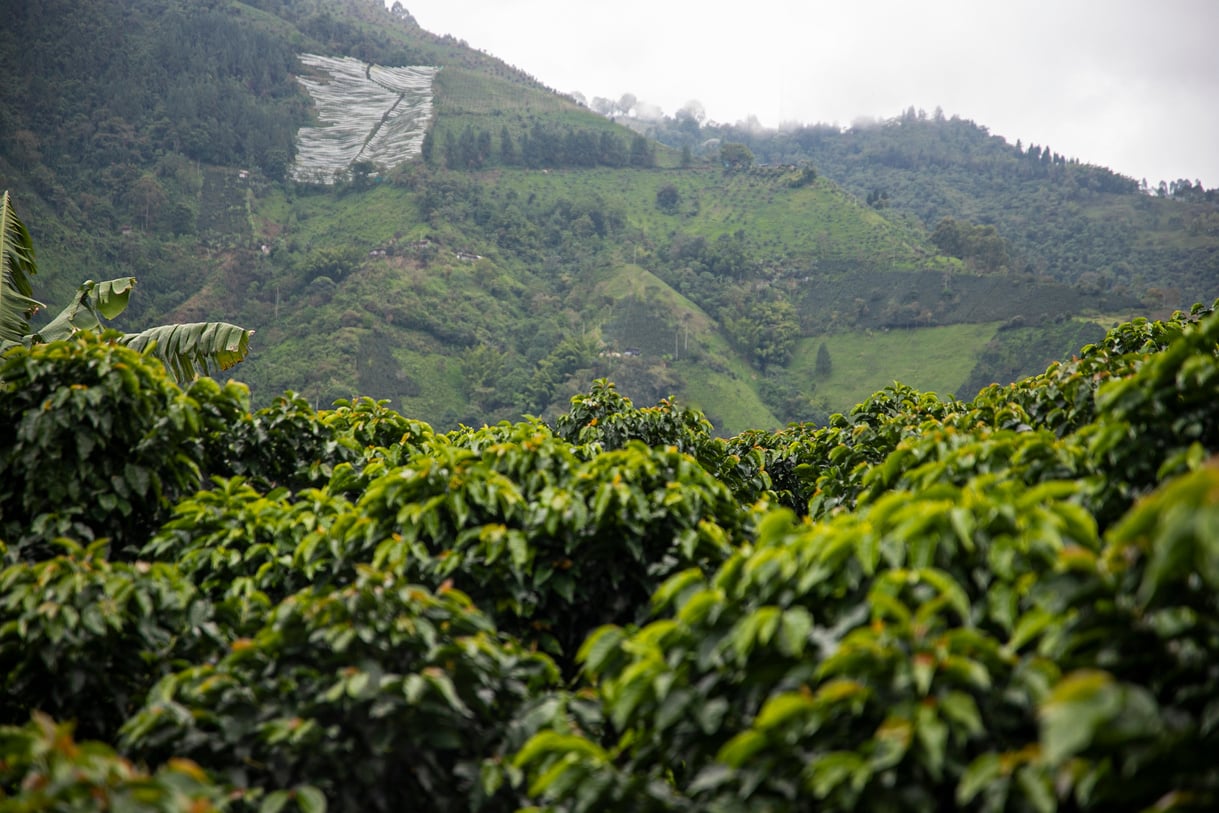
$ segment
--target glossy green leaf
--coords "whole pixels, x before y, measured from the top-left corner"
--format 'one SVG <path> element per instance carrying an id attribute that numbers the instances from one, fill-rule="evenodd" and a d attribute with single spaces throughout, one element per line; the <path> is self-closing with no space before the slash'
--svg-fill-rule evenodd
<path id="1" fill-rule="evenodd" d="M 283 790 L 279 790 L 270 793 L 265 796 L 259 806 L 259 813 L 280 813 L 285 807 L 291 798 L 289 791 Z"/>
<path id="2" fill-rule="evenodd" d="M 856 791 L 864 786 L 872 771 L 866 760 L 859 754 L 847 751 L 840 751 L 825 754 L 816 758 L 805 771 L 805 782 L 815 798 L 824 799 L 830 796 L 838 787 L 849 783 Z"/>
<path id="3" fill-rule="evenodd" d="M 757 728 L 764 729 L 775 728 L 787 725 L 792 722 L 794 718 L 799 718 L 813 711 L 816 705 L 810 693 L 796 692 L 789 692 L 773 696 L 768 699 L 759 712 L 754 724 Z"/>
<path id="4" fill-rule="evenodd" d="M 599 673 L 606 662 L 620 647 L 625 637 L 623 630 L 615 626 L 606 625 L 597 629 L 588 637 L 577 654 L 577 660 L 583 662 L 587 670 L 593 674 Z"/>
<path id="5" fill-rule="evenodd" d="M 310 785 L 300 785 L 295 790 L 297 803 L 301 813 L 327 813 L 327 801 L 323 793 L 315 787 Z"/>
<path id="6" fill-rule="evenodd" d="M 766 739 L 764 735 L 754 730 L 745 730 L 738 733 L 723 746 L 716 755 L 716 760 L 731 767 L 739 769 L 766 745 Z"/>
<path id="7" fill-rule="evenodd" d="M 969 805 L 983 789 L 992 784 L 1000 775 L 1003 769 L 1001 755 L 994 753 L 986 753 L 974 759 L 962 774 L 956 789 L 956 802 L 961 805 Z"/>
<path id="8" fill-rule="evenodd" d="M 1057 764 L 1088 747 L 1098 729 L 1119 714 L 1122 708 L 1121 690 L 1110 674 L 1097 670 L 1080 670 L 1067 675 L 1058 683 L 1039 709 L 1042 746 L 1049 764 Z"/>

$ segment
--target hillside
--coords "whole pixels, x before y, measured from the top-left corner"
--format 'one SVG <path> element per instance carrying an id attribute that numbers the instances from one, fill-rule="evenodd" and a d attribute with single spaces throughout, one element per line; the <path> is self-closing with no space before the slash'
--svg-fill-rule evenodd
<path id="1" fill-rule="evenodd" d="M 660 144 L 585 109 L 493 57 L 421 30 L 407 12 L 389 13 L 375 0 L 187 3 L 183 0 L 133 0 L 117 12 L 104 0 L 51 1 L 18 9 L 0 36 L 0 67 L 16 79 L 0 106 L 0 187 L 11 189 L 39 249 L 41 299 L 59 303 L 81 280 L 131 274 L 140 280 L 127 322 L 226 319 L 257 330 L 252 356 L 236 371 L 262 403 L 290 388 L 317 406 L 357 394 L 390 399 L 402 412 L 445 426 L 557 414 L 597 376 L 611 376 L 630 395 L 648 403 L 671 394 L 706 411 L 722 433 L 825 417 L 862 397 L 860 387 L 895 380 L 963 395 L 992 380 L 1013 380 L 1075 350 L 1081 333 L 1212 286 L 1214 265 L 1201 264 L 1169 290 L 1158 249 L 1176 270 L 1191 257 L 1209 259 L 1212 241 L 1203 218 L 1180 255 L 1176 200 L 1121 199 L 1136 216 L 1093 273 L 1086 257 L 1062 273 L 1011 237 L 991 238 L 970 206 L 903 216 L 897 202 L 929 197 L 918 183 L 890 183 L 889 208 L 869 204 L 859 180 L 823 155 L 782 151 L 751 139 L 757 160 L 726 167 L 717 156 Z M 940 197 L 969 200 L 959 174 L 945 170 Z M 933 221 L 941 212 L 962 219 L 952 243 Z M 833 373 L 817 374 L 815 358 L 822 343 L 831 348 Z M 1020 198 L 1015 218 L 1044 210 L 1043 199 Z M 1162 231 L 1153 231 L 1139 214 L 1150 200 Z M 1107 259 L 1122 246 L 1130 250 L 1125 266 Z M 1003 249 L 984 256 L 961 245 Z M 883 349 L 894 335 L 905 354 Z M 1065 194 L 1047 180 L 1044 195 Z"/>
<path id="2" fill-rule="evenodd" d="M 1126 289 L 1169 309 L 1209 300 L 1219 288 L 1219 193 L 1183 178 L 1149 189 L 1147 179 L 1134 179 L 1054 151 L 1050 145 L 1011 143 L 976 122 L 910 109 L 891 119 L 845 128 L 814 124 L 777 131 L 735 126 L 699 126 L 685 118 L 636 125 L 639 129 L 677 148 L 713 140 L 745 142 L 761 162 L 775 163 L 807 162 L 888 217 L 909 219 L 933 233 L 945 218 L 976 226 L 993 226 L 1002 241 L 1002 259 L 1011 269 L 1081 286 L 1090 292 Z"/>

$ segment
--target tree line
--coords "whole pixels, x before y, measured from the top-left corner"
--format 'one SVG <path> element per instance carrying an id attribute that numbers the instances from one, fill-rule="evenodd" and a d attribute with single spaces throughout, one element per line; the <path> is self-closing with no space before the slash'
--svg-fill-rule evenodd
<path id="1" fill-rule="evenodd" d="M 441 134 L 438 153 L 431 132 L 426 136 L 422 154 L 426 161 L 434 162 L 441 157 L 446 168 L 458 170 L 480 169 L 490 165 L 536 168 L 591 167 L 599 166 L 647 168 L 655 166 L 655 145 L 643 136 L 636 134 L 628 140 L 610 131 L 568 127 L 535 121 L 532 127 L 514 137 L 507 126 L 502 127 L 497 138 L 493 138 L 491 131 L 467 125 L 455 136 L 448 132 Z"/>

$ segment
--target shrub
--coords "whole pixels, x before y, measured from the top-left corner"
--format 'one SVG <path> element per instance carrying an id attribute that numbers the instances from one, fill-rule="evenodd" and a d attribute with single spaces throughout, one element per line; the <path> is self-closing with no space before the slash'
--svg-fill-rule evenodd
<path id="1" fill-rule="evenodd" d="M 263 495 L 241 478 L 215 479 L 213 488 L 179 502 L 170 518 L 144 548 L 141 554 L 151 559 L 176 563 L 179 569 L 215 602 L 260 593 L 266 603 L 275 603 L 310 584 L 323 585 L 327 574 L 314 572 L 308 553 L 314 546 L 328 544 L 327 532 L 337 517 L 352 511 L 351 502 L 324 489 L 308 489 L 295 495 L 281 487 Z"/>
<path id="2" fill-rule="evenodd" d="M 102 541 L 85 548 L 64 540 L 58 543 L 64 554 L 35 563 L 19 562 L 0 572 L 0 712 L 0 723 L 19 724 L 37 710 L 63 720 L 75 720 L 77 731 L 91 738 L 112 738 L 129 715 L 144 702 L 145 691 L 180 662 L 200 659 L 221 646 L 210 603 L 170 564 L 108 562 Z"/>
<path id="3" fill-rule="evenodd" d="M 534 780 L 534 791 L 565 806 L 572 787 L 602 786 L 609 797 L 587 797 L 588 809 L 631 809 L 648 806 L 648 796 L 613 799 L 620 784 L 606 765 L 636 778 L 635 789 L 670 780 L 675 798 L 702 808 L 792 810 L 816 803 L 829 810 L 932 809 L 949 806 L 973 760 L 995 744 L 1015 751 L 1036 740 L 1037 703 L 1043 684 L 1058 676 L 1052 661 L 1020 653 L 1040 618 L 1037 602 L 1055 597 L 1049 579 L 1064 553 L 1074 546 L 1095 552 L 1100 545 L 1086 515 L 1065 499 L 1074 489 L 1065 485 L 1026 491 L 1018 484 L 981 479 L 961 488 L 942 487 L 923 496 L 895 491 L 868 507 L 815 524 L 795 522 L 779 511 L 768 516 L 754 545 L 744 547 L 709 578 L 692 571 L 671 578 L 652 598 L 660 617 L 636 632 L 606 626 L 588 639 L 580 653 L 617 738 L 604 766 L 570 746 L 556 752 L 536 738 L 517 759 Z M 1027 781 L 1046 780 L 1038 767 Z"/>
<path id="4" fill-rule="evenodd" d="M 301 591 L 279 604 L 252 638 L 238 639 L 219 661 L 198 664 L 165 678 L 152 692 L 147 705 L 126 724 L 121 742 L 130 751 L 154 762 L 174 755 L 189 757 L 244 792 L 279 792 L 308 782 L 323 791 L 333 811 L 515 809 L 518 803 L 500 759 L 512 740 L 511 724 L 558 679 L 553 663 L 498 635 L 488 620 L 460 592 L 444 589 L 434 593 L 367 569 L 352 585 L 335 589 Z"/>
<path id="5" fill-rule="evenodd" d="M 973 404 L 939 403 L 895 388 L 824 427 L 766 448 L 799 459 L 795 487 L 817 477 L 808 519 L 772 512 L 762 519 L 755 541 L 742 546 L 713 574 L 690 570 L 671 577 L 653 596 L 654 618 L 640 629 L 607 625 L 588 637 L 578 656 L 596 689 L 608 730 L 585 734 L 559 719 L 516 755 L 536 797 L 562 810 L 919 810 L 964 807 L 998 810 L 1210 809 L 1219 799 L 1219 772 L 1207 757 L 1216 747 L 1216 672 L 1219 469 L 1203 462 L 1219 450 L 1215 419 L 1219 317 L 1195 315 L 1111 332 L 1104 348 L 1085 349 L 1083 358 L 1006 390 L 992 389 Z"/>
<path id="6" fill-rule="evenodd" d="M 1219 566 L 1219 316 L 1203 311 L 1124 325 L 1044 374 L 960 403 L 894 385 L 824 425 L 714 439 L 703 416 L 667 401 L 641 409 L 600 381 L 551 427 L 537 420 L 438 434 L 365 398 L 319 414 L 293 395 L 254 414 L 240 385 L 196 381 L 185 397 L 131 358 L 90 337 L 5 356 L 4 369 L 38 374 L 6 377 L 0 395 L 19 418 L 3 447 L 3 482 L 0 524 L 18 533 L 0 580 L 0 723 L 23 723 L 41 709 L 121 743 L 126 753 L 155 765 L 182 756 L 216 773 L 234 807 L 367 809 L 506 810 L 537 802 L 555 810 L 1212 810 L 1218 803 Z M 56 770 L 66 793 L 107 794 L 54 724 L 36 715 L 34 726 L 0 733 L 0 788 L 22 810 L 56 803 L 36 794 Z M 140 805 L 214 800 L 199 769 L 175 761 L 141 783 Z M 61 505 L 37 502 L 40 451 L 77 496 Z M 136 462 L 160 476 L 158 497 L 136 505 L 127 499 Z M 196 774 L 204 796 L 156 795 L 160 775 L 175 788 Z M 169 462 L 131 451 L 164 442 Z M 115 454 L 94 460 L 100 436 Z M 78 531 L 86 546 L 54 536 Z"/>
<path id="7" fill-rule="evenodd" d="M 209 780 L 198 766 L 186 760 L 175 759 L 151 774 L 141 770 L 100 742 L 75 742 L 70 725 L 57 723 L 45 715 L 36 714 L 31 722 L 23 726 L 0 726 L 0 811 L 62 811 L 113 810 L 134 813 L 210 813 L 227 808 L 225 792 Z M 321 813 L 323 806 L 307 791 L 301 799 L 311 799 L 314 804 L 300 804 L 301 813 Z"/>
<path id="8" fill-rule="evenodd" d="M 463 441 L 477 450 L 439 446 L 372 482 L 359 503 L 344 546 L 345 555 L 436 585 L 449 578 L 509 632 L 536 641 L 567 664 L 585 635 L 601 623 L 635 621 L 652 590 L 670 573 L 692 566 L 712 567 L 727 554 L 730 539 L 746 525 L 747 515 L 727 489 L 692 458 L 673 449 L 651 449 L 636 441 L 581 462 L 570 446 L 539 425 L 522 424 L 517 435 L 485 446 L 476 435 Z"/>
<path id="9" fill-rule="evenodd" d="M 104 537 L 112 539 L 112 555 L 128 558 L 167 515 L 173 501 L 197 487 L 203 458 L 198 438 L 201 418 L 195 404 L 169 379 L 161 363 L 114 342 L 107 335 L 77 334 L 71 340 L 10 349 L 0 362 L 0 413 L 15 418 L 0 440 L 0 537 L 9 544 L 8 560 L 41 558 L 52 553 L 49 542 L 60 535 L 88 541 Z"/>

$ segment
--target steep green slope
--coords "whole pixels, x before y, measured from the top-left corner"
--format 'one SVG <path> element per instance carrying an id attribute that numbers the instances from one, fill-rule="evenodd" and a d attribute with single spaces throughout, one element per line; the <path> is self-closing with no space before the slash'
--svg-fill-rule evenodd
<path id="1" fill-rule="evenodd" d="M 758 360 L 741 323 L 765 319 L 778 301 L 799 301 L 800 280 L 833 262 L 840 275 L 876 264 L 922 273 L 974 280 L 927 247 L 925 236 L 888 222 L 826 182 L 791 189 L 782 176 L 764 172 L 725 176 L 720 170 L 539 170 L 501 168 L 475 175 L 419 168 L 368 191 L 339 194 L 270 195 L 255 202 L 254 215 L 271 250 L 264 263 L 270 277 L 260 283 L 243 317 L 259 327 L 278 298 L 278 321 L 262 331 L 276 349 L 252 360 L 243 375 L 267 387 L 294 386 L 322 402 L 361 391 L 389 397 L 412 414 L 438 421 L 489 419 L 558 408 L 581 381 L 535 382 L 534 368 L 564 341 L 585 346 L 566 362 L 562 376 L 610 374 L 634 396 L 657 398 L 673 392 L 697 402 L 730 431 L 777 421 L 761 400 Z M 350 355 L 373 334 L 393 348 L 379 376 L 370 376 Z M 478 372 L 493 353 L 499 393 L 472 399 Z M 665 186 L 679 187 L 682 205 L 675 214 L 657 210 L 656 193 Z M 897 361 L 880 375 L 931 385 Z M 972 368 L 974 346 L 958 343 L 959 363 Z M 357 246 L 334 264 L 332 245 Z M 803 331 L 800 312 L 794 310 L 791 343 Z M 346 337 L 329 345 L 314 338 L 334 333 Z M 481 413 L 454 410 L 461 403 L 483 408 Z M 804 318 L 817 331 L 818 319 Z"/>

